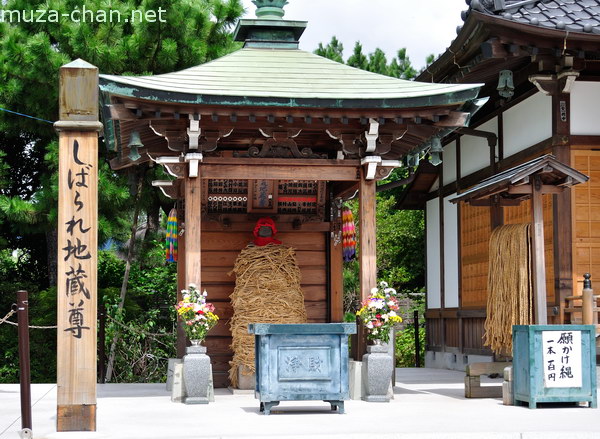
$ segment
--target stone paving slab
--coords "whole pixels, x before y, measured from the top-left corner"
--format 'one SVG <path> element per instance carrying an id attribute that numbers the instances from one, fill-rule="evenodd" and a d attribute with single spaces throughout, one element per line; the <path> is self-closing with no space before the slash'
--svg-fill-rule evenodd
<path id="1" fill-rule="evenodd" d="M 226 389 L 216 389 L 215 402 L 207 405 L 187 405 L 172 403 L 164 384 L 110 384 L 98 386 L 98 431 L 94 433 L 56 433 L 56 385 L 33 385 L 33 430 L 35 439 L 125 439 L 182 438 L 231 439 L 235 438 L 252 439 L 266 438 L 289 439 L 309 438 L 316 439 L 481 439 L 600 439 L 600 412 L 596 409 L 557 405 L 533 410 L 523 407 L 503 406 L 500 399 L 464 399 L 463 372 L 432 369 L 398 369 L 394 400 L 389 403 L 346 402 L 346 414 L 342 415 L 330 411 L 329 404 L 319 401 L 283 402 L 268 417 L 259 413 L 258 403 L 252 395 L 242 394 L 233 395 Z M 19 437 L 20 425 L 19 385 L 0 385 L 0 439 L 14 439 Z"/>

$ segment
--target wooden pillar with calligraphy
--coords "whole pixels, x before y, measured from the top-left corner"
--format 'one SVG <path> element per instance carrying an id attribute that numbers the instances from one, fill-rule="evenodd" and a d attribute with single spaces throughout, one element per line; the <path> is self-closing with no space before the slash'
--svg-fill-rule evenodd
<path id="1" fill-rule="evenodd" d="M 57 307 L 57 431 L 96 431 L 97 323 L 97 229 L 98 133 L 103 126 L 98 120 L 98 68 L 79 59 L 60 67 L 59 121 L 54 125 L 59 134 L 58 258 Z"/>

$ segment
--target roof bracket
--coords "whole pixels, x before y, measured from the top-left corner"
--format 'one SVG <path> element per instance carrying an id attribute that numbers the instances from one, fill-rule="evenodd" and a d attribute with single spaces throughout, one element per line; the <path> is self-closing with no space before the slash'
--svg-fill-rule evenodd
<path id="1" fill-rule="evenodd" d="M 189 114 L 190 126 L 187 130 L 187 134 L 189 139 L 189 149 L 198 149 L 199 143 L 199 138 L 201 134 L 201 130 L 199 125 L 201 116 L 197 115 Z"/>
<path id="2" fill-rule="evenodd" d="M 384 160 L 379 156 L 365 156 L 361 161 L 361 165 L 366 166 L 366 171 L 365 180 L 373 180 L 375 179 L 380 180 L 387 178 L 391 173 L 394 169 L 402 166 L 401 162 L 397 160 Z"/>
<path id="3" fill-rule="evenodd" d="M 369 130 L 365 132 L 365 137 L 367 142 L 366 153 L 373 153 L 376 149 L 376 143 L 379 136 L 379 122 L 372 118 L 369 118 Z"/>
<path id="4" fill-rule="evenodd" d="M 189 172 L 188 176 L 191 178 L 196 178 L 199 174 L 199 163 L 203 160 L 203 155 L 200 153 L 189 153 L 185 155 L 185 161 L 189 163 Z"/>

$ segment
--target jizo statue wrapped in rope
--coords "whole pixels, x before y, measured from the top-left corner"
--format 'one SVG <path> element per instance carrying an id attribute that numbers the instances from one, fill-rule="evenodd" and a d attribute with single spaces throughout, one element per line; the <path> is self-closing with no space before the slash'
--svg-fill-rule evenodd
<path id="1" fill-rule="evenodd" d="M 234 353 L 230 371 L 231 386 L 250 389 L 254 381 L 248 377 L 254 373 L 254 336 L 248 333 L 248 323 L 306 323 L 307 319 L 304 303 L 304 295 L 300 286 L 301 276 L 294 249 L 286 246 L 276 239 L 277 229 L 272 218 L 260 218 L 253 231 L 254 241 L 241 251 L 230 274 L 236 273 L 236 287 L 231 297 L 234 313 L 230 323 L 233 340 L 231 347 Z"/>

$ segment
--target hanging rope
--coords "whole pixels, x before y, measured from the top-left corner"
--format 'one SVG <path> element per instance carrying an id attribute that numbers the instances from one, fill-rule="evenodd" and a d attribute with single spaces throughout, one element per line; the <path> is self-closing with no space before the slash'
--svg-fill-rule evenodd
<path id="1" fill-rule="evenodd" d="M 496 228 L 490 237 L 489 256 L 487 315 L 485 325 L 484 344 L 492 349 L 497 354 L 509 355 L 512 350 L 512 325 L 528 325 L 533 323 L 533 291 L 531 273 L 531 224 L 514 224 Z"/>
<path id="2" fill-rule="evenodd" d="M 345 262 L 350 262 L 356 258 L 356 230 L 353 216 L 352 212 L 349 208 L 345 207 L 343 210 L 342 217 L 343 224 L 342 225 L 342 236 L 343 254 L 343 258 Z"/>
<path id="3" fill-rule="evenodd" d="M 0 111 L 2 111 L 24 117 L 44 122 L 51 124 L 55 123 L 53 122 L 48 120 L 25 114 L 10 110 L 0 107 Z"/>
<path id="4" fill-rule="evenodd" d="M 165 251 L 166 249 L 166 262 L 177 262 L 178 234 L 177 215 L 177 211 L 174 207 L 169 213 L 168 218 L 166 232 Z"/>

